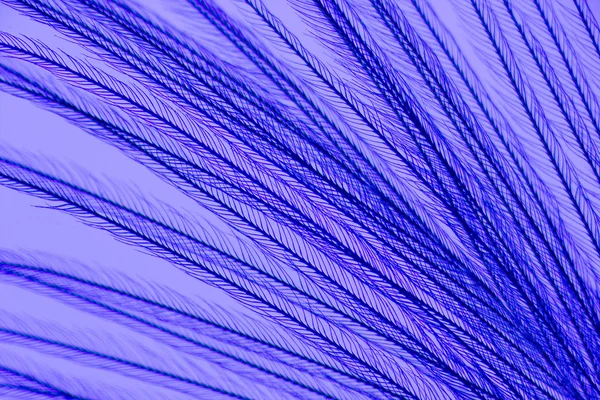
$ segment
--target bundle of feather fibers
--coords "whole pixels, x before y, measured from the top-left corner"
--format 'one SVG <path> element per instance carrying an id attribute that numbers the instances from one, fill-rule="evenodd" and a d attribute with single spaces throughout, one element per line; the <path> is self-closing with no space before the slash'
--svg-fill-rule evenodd
<path id="1" fill-rule="evenodd" d="M 600 391 L 600 67 L 600 29 L 586 0 L 163 0 L 1 0 L 0 83 L 5 104 L 34 104 L 53 123 L 35 126 L 21 113 L 18 126 L 3 125 L 0 167 L 1 196 L 36 205 L 35 215 L 60 215 L 64 229 L 52 225 L 42 243 L 67 242 L 72 253 L 55 256 L 61 246 L 15 250 L 7 238 L 18 233 L 17 222 L 5 224 L 0 262 L 0 393 L 7 398 L 136 399 L 600 399 Z M 86 166 L 76 163 L 83 136 L 104 161 Z M 27 137 L 26 130 L 42 130 L 47 144 L 11 145 L 11 138 Z M 78 259 L 98 247 L 116 256 L 109 267 L 96 258 Z M 103 168 L 113 163 L 124 166 L 111 178 Z M 92 236 L 77 238 L 68 231 L 79 227 Z M 68 135 L 47 138 L 68 126 L 75 126 Z M 133 169 L 146 176 L 140 181 L 126 176 Z M 49 155 L 51 141 L 62 153 Z M 27 292 L 29 301 L 14 300 Z"/>

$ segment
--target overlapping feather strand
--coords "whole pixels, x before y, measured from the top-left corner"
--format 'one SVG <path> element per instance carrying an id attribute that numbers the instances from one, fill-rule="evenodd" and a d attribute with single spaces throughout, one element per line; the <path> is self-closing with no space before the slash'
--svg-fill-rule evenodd
<path id="1" fill-rule="evenodd" d="M 163 4 L 163 10 L 128 0 L 0 0 L 4 6 L 58 33 L 58 43 L 3 29 L 0 33 L 0 89 L 58 114 L 91 135 L 120 150 L 187 196 L 194 208 L 185 210 L 144 193 L 45 158 L 3 147 L 0 154 L 0 184 L 45 199 L 49 206 L 164 260 L 196 279 L 222 290 L 242 308 L 233 311 L 211 299 L 193 299 L 150 280 L 106 272 L 45 255 L 0 252 L 1 280 L 127 328 L 130 335 L 114 337 L 100 329 L 91 334 L 15 315 L 4 304 L 0 324 L 1 341 L 49 357 L 48 368 L 31 366 L 17 356 L 0 356 L 0 392 L 13 396 L 90 399 L 126 398 L 353 399 L 600 399 L 600 302 L 598 282 L 600 259 L 600 114 L 599 109 L 600 33 L 586 0 L 287 0 L 180 0 Z M 102 381 L 68 379 L 57 372 L 62 361 L 125 378 L 122 390 L 111 390 Z"/>

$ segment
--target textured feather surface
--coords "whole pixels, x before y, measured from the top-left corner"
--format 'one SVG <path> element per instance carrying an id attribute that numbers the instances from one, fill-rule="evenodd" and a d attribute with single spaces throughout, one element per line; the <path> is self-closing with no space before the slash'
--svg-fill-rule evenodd
<path id="1" fill-rule="evenodd" d="M 600 30 L 589 5 L 583 0 L 287 0 L 181 0 L 154 4 L 122 0 L 0 0 L 7 12 L 56 36 L 52 41 L 30 29 L 0 29 L 0 90 L 58 115 L 114 152 L 119 152 L 161 179 L 154 186 L 170 188 L 179 201 L 160 199 L 148 186 L 120 183 L 91 169 L 3 145 L 0 149 L 0 184 L 43 200 L 44 208 L 61 211 L 125 244 L 164 261 L 156 279 L 145 268 L 135 277 L 126 261 L 119 272 L 25 251 L 0 251 L 1 285 L 48 301 L 54 308 L 78 313 L 83 322 L 69 328 L 63 320 L 25 315 L 2 303 L 0 339 L 8 361 L 0 366 L 0 393 L 27 398 L 104 398 L 377 399 L 586 399 L 600 397 L 600 298 L 598 290 L 600 254 L 600 87 L 595 69 L 600 65 Z M 79 385 L 61 375 L 70 364 L 106 374 L 103 379 L 81 378 Z M 46 363 L 33 368 L 20 353 L 42 357 Z M 163 285 L 160 278 L 182 273 L 179 285 Z M 123 391 L 101 389 L 117 376 Z"/>

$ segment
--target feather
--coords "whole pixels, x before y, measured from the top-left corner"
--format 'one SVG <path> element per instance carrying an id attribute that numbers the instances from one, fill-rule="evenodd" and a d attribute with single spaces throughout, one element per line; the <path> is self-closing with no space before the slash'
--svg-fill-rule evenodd
<path id="1" fill-rule="evenodd" d="M 56 43 L 21 32 L 0 31 L 0 89 L 53 112 L 147 168 L 189 200 L 186 209 L 80 168 L 5 147 L 0 147 L 0 184 L 48 201 L 47 209 L 62 211 L 185 272 L 187 280 L 211 285 L 248 314 L 202 298 L 191 298 L 142 277 L 94 272 L 86 266 L 0 251 L 0 276 L 5 283 L 34 293 L 128 331 L 118 342 L 108 330 L 96 332 L 97 343 L 82 329 L 69 334 L 61 325 L 2 314 L 1 335 L 12 346 L 28 346 L 57 360 L 65 358 L 184 396 L 241 398 L 582 399 L 600 397 L 600 297 L 598 292 L 600 168 L 597 80 L 589 66 L 598 64 L 598 25 L 585 1 L 505 0 L 290 0 L 284 5 L 265 0 L 191 0 L 168 3 L 162 12 L 130 0 L 1 0 L 26 17 L 59 33 Z M 84 393 L 36 373 L 6 366 L 0 390 L 23 395 L 74 398 Z M 469 24 L 469 33 L 453 22 L 453 16 Z M 106 398 L 90 386 L 90 398 Z M 147 348 L 147 340 L 169 356 Z"/>

